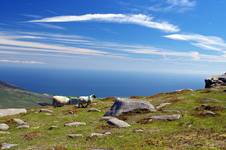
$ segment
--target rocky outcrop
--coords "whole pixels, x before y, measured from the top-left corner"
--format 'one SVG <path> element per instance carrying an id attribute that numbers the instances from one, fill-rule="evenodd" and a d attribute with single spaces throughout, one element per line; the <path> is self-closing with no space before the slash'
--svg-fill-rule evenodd
<path id="1" fill-rule="evenodd" d="M 137 100 L 125 98 L 117 98 L 112 106 L 109 111 L 105 113 L 105 116 L 119 116 L 123 114 L 129 113 L 140 112 L 155 112 L 156 110 L 154 106 L 153 105 L 146 101 Z"/>
<path id="2" fill-rule="evenodd" d="M 27 113 L 27 110 L 23 108 L 19 109 L 20 108 L 16 109 L 17 108 L 13 109 L 14 108 L 10 109 L 0 109 L 0 117 L 8 116 L 13 115 L 15 115 L 23 113 Z"/>
<path id="3" fill-rule="evenodd" d="M 226 86 L 226 73 L 222 74 L 224 75 L 219 75 L 210 77 L 206 79 L 205 80 L 205 88 L 211 88 L 219 86 Z"/>

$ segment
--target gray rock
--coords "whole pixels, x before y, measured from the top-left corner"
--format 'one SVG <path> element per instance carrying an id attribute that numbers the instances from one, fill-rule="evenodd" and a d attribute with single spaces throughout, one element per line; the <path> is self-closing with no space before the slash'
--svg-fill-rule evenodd
<path id="1" fill-rule="evenodd" d="M 109 111 L 105 113 L 105 116 L 119 116 L 126 113 L 139 112 L 155 112 L 156 110 L 153 105 L 146 101 L 137 100 L 124 98 L 117 98 L 112 106 Z"/>
<path id="2" fill-rule="evenodd" d="M 6 143 L 2 143 L 0 146 L 0 147 L 2 150 L 9 149 L 10 149 L 17 146 L 17 144 L 12 144 Z"/>
<path id="3" fill-rule="evenodd" d="M 171 121 L 180 119 L 181 115 L 179 114 L 175 114 L 171 115 L 162 115 L 152 116 L 151 119 L 154 120 L 160 120 Z"/>
<path id="4" fill-rule="evenodd" d="M 163 103 L 157 106 L 156 107 L 157 110 L 160 110 L 168 105 L 172 104 L 170 103 Z"/>
<path id="5" fill-rule="evenodd" d="M 7 124 L 3 123 L 2 123 L 0 125 L 0 130 L 5 131 L 9 129 L 9 126 Z"/>
<path id="6" fill-rule="evenodd" d="M 25 129 L 30 128 L 30 126 L 26 124 L 22 125 L 20 125 L 16 128 L 19 129 Z"/>
<path id="7" fill-rule="evenodd" d="M 13 115 L 15 115 L 23 113 L 27 113 L 27 110 L 23 108 L 21 109 L 17 108 L 19 109 L 15 108 L 10 108 L 12 109 L 0 109 L 0 117 L 8 116 Z"/>
<path id="8" fill-rule="evenodd" d="M 107 123 L 114 126 L 121 128 L 131 127 L 130 126 L 127 122 L 126 122 L 114 117 L 110 117 L 109 119 L 106 119 Z"/>
<path id="9" fill-rule="evenodd" d="M 90 137 L 92 138 L 96 137 L 100 137 L 107 136 L 105 134 L 101 133 L 91 133 Z"/>
<path id="10" fill-rule="evenodd" d="M 86 123 L 84 122 L 72 122 L 70 123 L 65 123 L 64 126 L 69 126 L 70 127 L 74 126 L 77 127 L 82 125 L 86 125 Z"/>
<path id="11" fill-rule="evenodd" d="M 206 116 L 216 116 L 217 114 L 216 113 L 212 111 L 205 110 L 201 112 L 200 111 L 199 115 Z"/>
<path id="12" fill-rule="evenodd" d="M 14 118 L 13 121 L 18 125 L 23 125 L 27 124 L 27 123 L 20 119 L 16 118 Z"/>
<path id="13" fill-rule="evenodd" d="M 87 112 L 100 112 L 102 111 L 96 108 L 91 108 L 87 110 L 89 111 Z"/>
<path id="14" fill-rule="evenodd" d="M 74 139 L 75 138 L 79 138 L 84 136 L 81 134 L 68 134 L 67 136 L 70 138 Z"/>
<path id="15" fill-rule="evenodd" d="M 91 133 L 90 138 L 101 137 L 108 136 L 106 135 L 111 135 L 111 132 L 107 132 L 103 133 Z"/>
<path id="16" fill-rule="evenodd" d="M 53 113 L 53 111 L 48 109 L 40 109 L 39 113 L 40 112 L 51 113 Z"/>

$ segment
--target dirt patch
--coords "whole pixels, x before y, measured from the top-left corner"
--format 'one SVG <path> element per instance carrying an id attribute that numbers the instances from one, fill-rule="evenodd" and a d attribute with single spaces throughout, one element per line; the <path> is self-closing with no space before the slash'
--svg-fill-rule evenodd
<path id="1" fill-rule="evenodd" d="M 48 150 L 67 150 L 67 148 L 61 145 L 57 145 L 55 146 L 51 149 Z"/>
<path id="2" fill-rule="evenodd" d="M 39 132 L 29 132 L 31 133 L 26 133 L 23 137 L 24 139 L 29 141 L 39 137 L 41 136 L 41 133 Z"/>
<path id="3" fill-rule="evenodd" d="M 113 126 L 107 125 L 99 125 L 101 126 L 97 126 L 96 129 L 107 130 L 114 128 Z"/>
<path id="4" fill-rule="evenodd" d="M 79 110 L 75 108 L 71 108 L 73 109 L 65 110 L 64 109 L 63 114 L 68 115 L 73 115 L 77 113 L 78 111 Z"/>
<path id="5" fill-rule="evenodd" d="M 142 124 L 147 124 L 151 122 L 152 120 L 149 118 L 145 118 L 138 120 L 137 123 Z"/>
<path id="6" fill-rule="evenodd" d="M 200 111 L 208 110 L 209 111 L 223 111 L 225 108 L 222 106 L 212 106 L 203 104 L 203 105 L 196 107 L 195 110 Z"/>

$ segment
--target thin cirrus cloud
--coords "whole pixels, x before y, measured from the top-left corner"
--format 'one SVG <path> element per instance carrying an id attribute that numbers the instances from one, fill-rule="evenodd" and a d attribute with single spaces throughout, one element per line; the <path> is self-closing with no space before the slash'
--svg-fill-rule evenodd
<path id="1" fill-rule="evenodd" d="M 32 20 L 28 22 L 38 23 L 42 23 L 59 22 L 82 22 L 89 21 L 108 22 L 116 23 L 129 24 L 133 24 L 142 26 L 146 27 L 160 30 L 166 32 L 176 32 L 180 31 L 179 27 L 176 26 L 165 21 L 154 21 L 154 18 L 146 15 L 140 14 L 129 15 L 125 14 L 84 14 L 86 15 L 74 16 L 60 16 L 50 17 L 36 20 Z"/>
<path id="2" fill-rule="evenodd" d="M 20 60 L 26 56 L 26 58 L 36 58 L 39 60 L 40 57 L 47 61 L 46 63 L 49 63 L 48 58 L 55 60 L 59 58 L 58 56 L 63 57 L 77 58 L 77 56 L 91 56 L 95 61 L 95 57 L 110 58 L 117 60 L 122 59 L 120 60 L 128 59 L 126 60 L 149 61 L 155 60 L 158 61 L 163 58 L 169 61 L 176 61 L 180 60 L 185 61 L 203 61 L 222 62 L 226 62 L 225 55 L 211 55 L 195 51 L 183 50 L 184 51 L 172 50 L 166 50 L 150 46 L 130 44 L 131 45 L 126 44 L 118 43 L 103 41 L 99 41 L 92 38 L 73 35 L 67 35 L 47 33 L 27 32 L 15 32 L 11 33 L 0 34 L 0 54 L 6 58 L 10 56 L 18 60 Z M 21 61 L 9 61 L 3 60 L 0 62 L 9 63 L 18 63 Z M 42 42 L 47 39 L 48 39 L 50 43 Z M 52 44 L 53 40 L 55 44 Z M 22 64 L 27 64 L 25 63 L 19 63 Z"/>
<path id="3" fill-rule="evenodd" d="M 182 7 L 194 7 L 196 5 L 196 1 L 194 0 L 167 0 L 167 3 L 173 6 Z"/>
<path id="4" fill-rule="evenodd" d="M 200 48 L 205 49 L 211 50 L 215 51 L 226 52 L 226 43 L 222 38 L 215 36 L 208 36 L 197 34 L 170 34 L 172 35 L 167 35 L 163 37 L 174 40 L 183 41 L 187 41 L 191 43 L 193 45 Z"/>
<path id="5" fill-rule="evenodd" d="M 21 60 L 14 60 L 4 59 L 0 59 L 0 63 L 7 63 L 20 64 L 46 64 L 44 62 L 36 61 Z"/>

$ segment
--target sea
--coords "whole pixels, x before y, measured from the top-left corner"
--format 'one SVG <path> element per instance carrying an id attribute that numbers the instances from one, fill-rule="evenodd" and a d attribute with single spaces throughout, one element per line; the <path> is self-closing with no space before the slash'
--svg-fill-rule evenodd
<path id="1" fill-rule="evenodd" d="M 149 96 L 157 93 L 164 92 L 168 92 L 177 90 L 182 89 L 200 89 L 204 88 L 204 81 L 205 75 L 189 74 L 160 73 L 147 73 L 139 72 L 117 71 L 97 71 L 91 70 L 69 69 L 29 68 L 5 67 L 0 67 L 0 80 L 10 83 L 27 90 L 40 93 L 45 93 L 54 95 L 77 96 L 94 94 L 98 97 L 105 97 L 116 96 L 120 97 L 137 96 Z"/>

